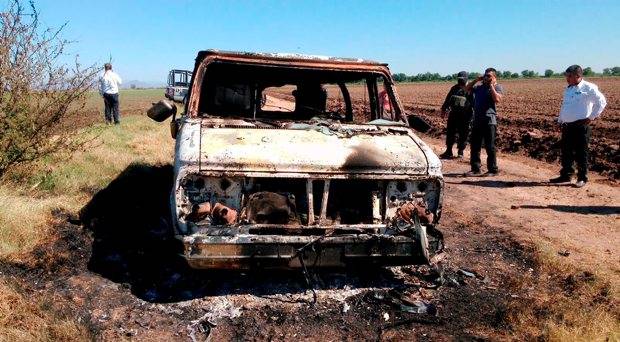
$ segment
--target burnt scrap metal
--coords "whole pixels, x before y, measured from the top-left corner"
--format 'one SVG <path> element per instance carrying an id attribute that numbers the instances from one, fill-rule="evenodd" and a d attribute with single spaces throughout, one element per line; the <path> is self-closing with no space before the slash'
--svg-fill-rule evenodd
<path id="1" fill-rule="evenodd" d="M 427 207 L 425 202 L 419 201 L 411 201 L 407 202 L 397 209 L 397 214 L 399 218 L 406 222 L 410 223 L 414 223 L 415 217 L 419 218 L 420 222 L 427 224 L 434 222 L 434 215 Z"/>
<path id="2" fill-rule="evenodd" d="M 237 211 L 226 206 L 220 203 L 215 203 L 211 212 L 212 217 L 215 224 L 219 223 L 229 225 L 235 223 L 237 220 Z"/>
<path id="3" fill-rule="evenodd" d="M 270 224 L 286 224 L 295 222 L 297 216 L 296 209 L 295 196 L 291 194 L 284 195 L 272 192 L 258 192 L 250 195 L 244 208 L 243 219 L 249 223 Z"/>
<path id="4" fill-rule="evenodd" d="M 193 205 L 190 213 L 187 218 L 190 221 L 195 221 L 193 222 L 201 221 L 207 218 L 207 216 L 211 214 L 211 203 L 209 202 L 206 202 L 202 203 L 198 203 Z"/>
<path id="5" fill-rule="evenodd" d="M 176 120 L 175 181 L 171 202 L 176 236 L 184 246 L 183 255 L 191 267 L 238 269 L 255 267 L 276 268 L 342 267 L 354 264 L 381 265 L 426 264 L 442 245 L 442 235 L 436 228 L 440 218 L 444 184 L 439 160 L 430 149 L 407 125 L 407 119 L 397 94 L 387 65 L 364 60 L 281 54 L 258 54 L 205 51 L 198 54 L 190 86 L 184 116 Z M 360 106 L 351 100 L 350 84 L 356 84 L 366 92 L 366 106 Z M 329 98 L 335 91 L 342 100 L 340 104 Z M 157 120 L 166 114 L 161 104 Z M 382 101 L 390 101 L 390 106 L 380 105 L 380 87 Z M 279 92 L 266 94 L 266 89 L 277 88 Z"/>

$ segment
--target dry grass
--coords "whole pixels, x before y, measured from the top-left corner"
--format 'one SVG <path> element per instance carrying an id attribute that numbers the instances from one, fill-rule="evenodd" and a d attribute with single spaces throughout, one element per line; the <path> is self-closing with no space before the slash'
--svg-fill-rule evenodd
<path id="1" fill-rule="evenodd" d="M 150 106 L 152 102 L 156 102 L 160 100 L 164 97 L 165 89 L 124 89 L 120 91 L 119 100 L 120 98 L 120 108 L 121 114 L 128 115 L 134 115 L 145 114 L 146 111 Z M 95 111 L 101 114 L 99 119 L 103 120 L 103 101 L 101 97 L 97 92 L 93 91 L 90 95 L 85 108 L 86 111 Z M 176 104 L 180 108 L 181 105 Z"/>
<path id="2" fill-rule="evenodd" d="M 158 124 L 143 116 L 133 116 L 125 119 L 121 126 L 107 126 L 99 124 L 79 133 L 96 136 L 89 149 L 76 153 L 69 158 L 61 155 L 13 172 L 0 186 L 0 229 L 0 255 L 28 250 L 44 237 L 51 210 L 55 208 L 62 208 L 75 212 L 84 204 L 93 193 L 106 185 L 132 162 L 167 163 L 172 161 L 173 141 L 168 134 L 168 124 Z"/>
<path id="3" fill-rule="evenodd" d="M 60 205 L 71 205 L 72 199 L 66 196 L 58 196 L 46 198 L 37 198 L 21 195 L 13 194 L 9 188 L 2 186 L 0 190 L 0 228 L 0 255 L 4 255 L 21 251 L 28 250 L 34 246 L 47 235 L 47 223 L 51 217 L 50 212 Z"/>
<path id="4" fill-rule="evenodd" d="M 524 278 L 519 281 L 519 289 L 525 293 L 526 300 L 511 308 L 509 316 L 509 320 L 516 335 L 524 339 L 537 338 L 552 341 L 620 341 L 620 311 L 617 284 L 612 284 L 605 273 L 579 270 L 574 264 L 569 264 L 561 259 L 556 253 L 556 249 L 551 246 L 540 244 L 537 249 L 535 256 L 538 267 L 538 276 L 533 279 Z"/>
<path id="5" fill-rule="evenodd" d="M 62 208 L 75 212 L 85 204 L 94 192 L 106 185 L 132 162 L 169 163 L 172 159 L 173 141 L 170 137 L 167 123 L 158 124 L 143 116 L 125 117 L 121 127 L 97 124 L 86 130 L 81 130 L 77 134 L 97 137 L 87 150 L 81 151 L 71 156 L 56 156 L 12 173 L 0 185 L 0 254 L 5 260 L 12 259 L 24 254 L 48 238 L 53 209 Z M 89 339 L 89 330 L 82 324 L 58 315 L 44 305 L 31 300 L 9 284 L 0 276 L 0 341 L 82 340 Z"/>
<path id="6" fill-rule="evenodd" d="M 0 280 L 0 341 L 82 341 L 91 340 L 89 331 L 85 326 L 68 318 L 57 315 L 43 307 L 43 304 L 31 300 L 25 295 L 21 294 L 6 282 Z"/>

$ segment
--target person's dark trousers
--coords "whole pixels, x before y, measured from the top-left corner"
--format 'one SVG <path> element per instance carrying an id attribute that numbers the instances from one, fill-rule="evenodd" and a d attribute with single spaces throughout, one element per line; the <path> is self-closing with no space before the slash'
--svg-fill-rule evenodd
<path id="1" fill-rule="evenodd" d="M 589 143 L 592 131 L 591 126 L 580 123 L 568 123 L 562 125 L 561 158 L 562 168 L 560 172 L 561 176 L 570 176 L 574 174 L 573 163 L 576 162 L 577 166 L 577 174 L 578 180 L 587 181 L 588 158 L 589 152 Z"/>
<path id="2" fill-rule="evenodd" d="M 470 157 L 471 170 L 478 173 L 481 169 L 480 151 L 481 152 L 483 141 L 487 156 L 487 167 L 489 172 L 498 172 L 495 146 L 496 132 L 496 125 L 485 122 L 478 122 L 474 121 L 471 134 L 471 153 Z"/>
<path id="3" fill-rule="evenodd" d="M 108 94 L 106 93 L 102 96 L 104 97 L 105 111 L 105 119 L 107 123 L 112 123 L 112 120 L 116 124 L 120 123 L 119 102 L 118 94 Z"/>
<path id="4" fill-rule="evenodd" d="M 463 152 L 466 147 L 470 129 L 471 115 L 464 113 L 454 112 L 450 112 L 448 119 L 447 125 L 446 142 L 446 151 L 451 152 L 454 144 L 457 143 L 457 147 L 459 152 Z"/>

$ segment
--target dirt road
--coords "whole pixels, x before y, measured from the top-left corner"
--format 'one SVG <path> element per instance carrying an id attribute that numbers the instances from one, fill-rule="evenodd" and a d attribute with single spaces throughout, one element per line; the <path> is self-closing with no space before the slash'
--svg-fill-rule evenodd
<path id="1" fill-rule="evenodd" d="M 590 173 L 590 182 L 582 189 L 575 188 L 570 184 L 553 185 L 548 183 L 548 179 L 557 176 L 560 166 L 540 162 L 524 157 L 503 154 L 499 157 L 501 173 L 498 177 L 463 177 L 462 174 L 469 170 L 468 159 L 444 161 L 443 170 L 446 183 L 446 200 L 443 206 L 452 211 L 457 211 L 467 216 L 482 218 L 482 223 L 504 229 L 522 241 L 545 245 L 571 254 L 566 257 L 573 263 L 594 271 L 599 270 L 613 276 L 616 282 L 620 281 L 620 189 L 617 183 L 612 183 L 605 178 Z M 441 154 L 443 146 L 442 141 L 426 138 L 433 145 L 434 151 Z"/>
<path id="2" fill-rule="evenodd" d="M 167 202 L 171 179 L 171 166 L 133 165 L 97 194 L 82 211 L 80 223 L 75 213 L 56 212 L 54 239 L 36 249 L 32 254 L 0 262 L 2 277 L 20 288 L 24 294 L 57 313 L 87 325 L 94 339 L 112 340 L 127 338 L 146 340 L 203 340 L 208 336 L 214 339 L 296 340 L 301 339 L 354 340 L 382 340 L 523 339 L 550 338 L 545 322 L 572 322 L 553 310 L 559 303 L 575 301 L 584 286 L 604 276 L 612 282 L 597 291 L 596 302 L 612 312 L 618 312 L 617 300 L 610 289 L 618 287 L 620 196 L 617 186 L 598 176 L 582 190 L 566 186 L 550 186 L 544 181 L 555 174 L 555 166 L 523 157 L 500 155 L 501 174 L 493 178 L 464 178 L 459 176 L 468 169 L 467 162 L 454 160 L 444 163 L 446 193 L 441 227 L 446 237 L 447 253 L 439 273 L 426 267 L 405 267 L 349 272 L 312 272 L 310 276 L 317 296 L 315 303 L 301 273 L 257 272 L 253 273 L 199 272 L 186 268 L 171 252 L 170 240 L 165 239 Z M 536 247 L 542 244 L 551 254 L 563 253 L 566 262 L 575 266 L 563 274 L 550 273 L 541 266 Z M 439 153 L 442 143 L 437 140 L 428 139 Z M 134 201 L 135 193 L 142 194 L 143 201 Z M 531 322 L 521 317 L 535 317 Z"/>

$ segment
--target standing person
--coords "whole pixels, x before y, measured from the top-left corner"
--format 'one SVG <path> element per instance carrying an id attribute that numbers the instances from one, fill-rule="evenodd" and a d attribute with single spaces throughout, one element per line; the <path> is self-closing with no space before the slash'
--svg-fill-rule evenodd
<path id="1" fill-rule="evenodd" d="M 563 100 L 558 119 L 562 129 L 561 148 L 561 161 L 562 167 L 559 177 L 550 179 L 550 183 L 570 182 L 572 174 L 574 173 L 573 162 L 577 162 L 577 182 L 575 186 L 579 188 L 584 186 L 587 181 L 587 176 L 589 145 L 592 129 L 590 123 L 602 113 L 607 103 L 605 98 L 596 85 L 583 79 L 583 69 L 578 65 L 572 65 L 566 69 L 565 76 L 568 84 L 563 95 Z"/>
<path id="2" fill-rule="evenodd" d="M 439 156 L 443 159 L 449 159 L 453 158 L 452 147 L 457 140 L 456 136 L 458 133 L 458 141 L 457 146 L 459 159 L 463 157 L 464 150 L 466 146 L 470 128 L 470 124 L 472 116 L 472 99 L 470 93 L 466 90 L 468 72 L 462 71 L 457 74 L 457 84 L 450 89 L 441 108 L 441 114 L 443 119 L 448 113 L 446 140 L 446 151 Z"/>
<path id="3" fill-rule="evenodd" d="M 501 101 L 503 94 L 503 89 L 501 85 L 497 84 L 496 75 L 496 70 L 493 68 L 487 68 L 483 76 L 477 78 L 469 83 L 466 88 L 473 94 L 473 102 L 474 114 L 471 138 L 471 156 L 470 161 L 471 167 L 471 171 L 467 172 L 465 176 L 482 175 L 480 155 L 483 141 L 487 156 L 487 164 L 488 172 L 484 175 L 493 176 L 497 175 L 499 171 L 497 163 L 495 144 L 497 125 L 497 117 L 496 104 Z"/>
<path id="4" fill-rule="evenodd" d="M 384 119 L 393 120 L 393 114 L 392 105 L 387 90 L 383 89 L 379 94 L 379 106 L 381 113 L 380 117 Z"/>
<path id="5" fill-rule="evenodd" d="M 99 91 L 104 100 L 105 110 L 105 119 L 107 124 L 115 123 L 113 124 L 120 124 L 119 99 L 119 87 L 122 83 L 121 78 L 112 70 L 112 66 L 109 62 L 104 65 L 104 72 L 99 80 Z"/>

